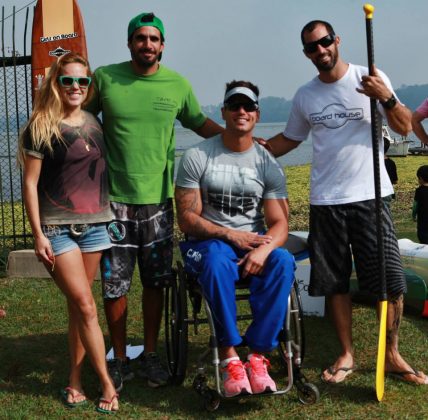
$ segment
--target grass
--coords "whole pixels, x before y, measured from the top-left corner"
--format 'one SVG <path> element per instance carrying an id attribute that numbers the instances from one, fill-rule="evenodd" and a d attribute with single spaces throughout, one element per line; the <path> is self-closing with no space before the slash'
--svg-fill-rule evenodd
<path id="1" fill-rule="evenodd" d="M 120 397 L 121 409 L 119 418 L 151 419 L 155 418 L 166 419 L 232 418 L 241 419 L 299 418 L 386 418 L 425 418 L 428 411 L 427 387 L 416 387 L 387 378 L 385 396 L 382 403 L 375 402 L 374 385 L 378 327 L 374 308 L 355 304 L 354 309 L 354 340 L 359 371 L 349 377 L 345 383 L 329 387 L 319 380 L 320 370 L 336 359 L 338 343 L 331 325 L 326 318 L 305 317 L 307 344 L 304 371 L 310 381 L 319 387 L 321 398 L 318 404 L 306 407 L 297 401 L 295 389 L 283 397 L 246 399 L 243 403 L 225 402 L 215 414 L 204 412 L 202 402 L 191 387 L 197 357 L 205 347 L 206 328 L 201 328 L 200 335 L 189 334 L 189 373 L 183 386 L 153 390 L 137 378 L 127 384 Z M 59 401 L 59 390 L 66 385 L 68 369 L 66 302 L 51 280 L 13 279 L 0 279 L 0 305 L 6 308 L 8 316 L 0 321 L 0 419 L 62 418 L 97 418 L 93 405 L 73 411 L 64 408 Z M 427 160 L 422 157 L 395 158 L 400 179 L 396 190 L 397 198 L 392 207 L 399 235 L 414 238 L 415 226 L 410 217 L 414 190 L 416 186 L 415 170 Z M 428 320 L 405 314 L 400 331 L 400 349 L 411 364 L 420 369 L 428 370 Z M 308 184 L 309 166 L 287 168 L 291 210 L 290 226 L 292 230 L 307 230 Z M 140 284 L 136 280 L 129 298 L 129 341 L 134 345 L 141 344 Z M 88 362 L 83 372 L 85 389 L 89 398 L 94 402 L 98 396 L 96 378 Z M 109 346 L 107 330 L 102 310 L 100 283 L 96 282 L 94 292 L 100 311 L 100 322 Z M 274 357 L 275 377 L 281 384 L 283 373 Z"/>
<path id="2" fill-rule="evenodd" d="M 416 240 L 416 226 L 411 217 L 412 206 L 415 188 L 418 186 L 416 175 L 418 167 L 427 163 L 427 158 L 424 156 L 410 156 L 393 158 L 397 166 L 398 177 L 399 179 L 395 189 L 396 198 L 392 203 L 391 207 L 398 236 Z M 309 179 L 310 165 L 301 165 L 303 166 L 291 167 L 286 168 L 287 179 L 290 202 L 290 230 L 308 230 L 309 202 Z"/>
<path id="3" fill-rule="evenodd" d="M 0 301 L 7 303 L 7 318 L 1 320 L 1 346 L 2 362 L 0 366 L 0 418 L 90 418 L 96 416 L 92 405 L 72 412 L 62 407 L 58 397 L 59 389 L 67 383 L 67 343 L 64 299 L 52 281 L 46 280 L 31 281 L 22 279 L 10 280 L 2 279 L 0 283 Z M 327 386 L 319 381 L 319 372 L 321 367 L 334 360 L 337 350 L 337 343 L 331 324 L 322 318 L 305 318 L 307 342 L 307 356 L 305 362 L 305 375 L 320 388 L 321 400 L 317 405 L 303 406 L 297 400 L 295 390 L 282 397 L 249 399 L 243 404 L 229 402 L 222 405 L 216 416 L 220 418 L 264 418 L 281 417 L 298 418 L 361 418 L 366 415 L 372 418 L 418 418 L 418 413 L 427 413 L 426 388 L 413 386 L 387 379 L 385 400 L 380 404 L 375 401 L 373 389 L 377 333 L 377 320 L 373 309 L 355 304 L 354 315 L 356 353 L 360 371 L 351 376 L 347 382 L 336 386 Z M 183 387 L 171 387 L 155 390 L 149 388 L 139 378 L 129 382 L 121 396 L 121 418 L 158 418 L 167 419 L 212 417 L 203 410 L 202 402 L 191 388 L 192 377 L 195 370 L 195 359 L 205 346 L 205 328 L 197 337 L 190 333 L 190 372 Z M 401 327 L 401 349 L 411 363 L 420 368 L 427 365 L 428 326 L 427 320 L 406 316 Z M 130 301 L 129 337 L 132 344 L 141 344 L 141 318 L 139 312 L 139 301 L 140 287 L 136 280 Z M 97 394 L 97 382 L 91 368 L 87 365 L 84 378 L 88 397 L 95 401 Z M 93 289 L 101 309 L 100 286 L 99 281 Z M 102 327 L 107 336 L 107 330 L 103 317 L 100 313 Z M 275 376 L 281 381 L 282 372 Z"/>

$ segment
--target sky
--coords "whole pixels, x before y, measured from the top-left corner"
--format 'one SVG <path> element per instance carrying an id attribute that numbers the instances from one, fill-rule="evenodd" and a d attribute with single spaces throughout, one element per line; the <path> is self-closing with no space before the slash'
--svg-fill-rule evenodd
<path id="1" fill-rule="evenodd" d="M 127 47 L 127 26 L 130 19 L 142 12 L 153 12 L 164 21 L 166 39 L 162 63 L 180 73 L 190 81 L 197 96 L 202 105 L 219 104 L 222 99 L 226 82 L 236 79 L 249 80 L 260 87 L 261 97 L 274 96 L 291 99 L 298 88 L 317 74 L 315 67 L 303 54 L 300 39 L 301 28 L 310 20 L 320 19 L 329 21 L 341 39 L 340 54 L 345 61 L 365 65 L 367 60 L 365 26 L 364 1 L 348 0 L 159 0 L 155 1 L 121 0 L 78 0 L 85 24 L 89 58 L 92 68 L 129 59 L 129 51 Z M 395 88 L 405 85 L 428 84 L 427 24 L 428 0 L 372 0 L 375 9 L 373 23 L 375 62 L 390 78 Z M 11 15 L 13 5 L 18 10 L 32 0 L 0 0 L 0 6 L 4 6 L 4 17 Z M 11 46 L 12 17 L 5 20 L 5 47 Z M 16 22 L 17 34 L 22 31 L 25 14 L 23 10 L 18 14 Z M 17 39 L 17 51 L 24 41 Z M 29 32 L 27 45 L 31 44 L 31 29 Z"/>

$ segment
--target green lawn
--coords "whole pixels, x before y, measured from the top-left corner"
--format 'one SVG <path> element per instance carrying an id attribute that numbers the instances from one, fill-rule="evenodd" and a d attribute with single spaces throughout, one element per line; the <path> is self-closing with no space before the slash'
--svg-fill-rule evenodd
<path id="1" fill-rule="evenodd" d="M 357 360 L 359 370 L 345 382 L 336 386 L 323 384 L 319 378 L 321 369 L 333 362 L 339 348 L 333 329 L 327 318 L 305 317 L 307 344 L 304 371 L 310 380 L 319 387 L 321 398 L 318 404 L 306 407 L 297 401 L 295 389 L 283 397 L 251 398 L 241 402 L 225 402 L 215 414 L 206 413 L 200 399 L 191 387 L 197 357 L 206 346 L 206 328 L 196 337 L 190 330 L 189 361 L 189 374 L 183 386 L 153 390 L 139 379 L 135 379 L 126 386 L 120 397 L 121 409 L 119 417 L 140 419 L 217 418 L 257 419 L 286 418 L 386 418 L 426 418 L 428 411 L 428 387 L 416 387 L 387 378 L 385 396 L 382 403 L 376 403 L 374 389 L 378 326 L 374 309 L 356 304 L 354 310 L 354 336 Z M 52 281 L 44 280 L 0 278 L 0 305 L 6 308 L 8 316 L 0 321 L 0 419 L 37 418 L 89 418 L 97 416 L 93 404 L 75 411 L 66 410 L 59 401 L 59 390 L 67 384 L 67 323 L 64 299 Z M 427 161 L 422 157 L 395 158 L 400 179 L 397 188 L 397 199 L 393 206 L 394 217 L 400 237 L 406 236 L 414 239 L 415 226 L 410 217 L 411 206 L 416 180 L 416 168 Z M 405 314 L 400 332 L 400 347 L 403 354 L 415 368 L 428 371 L 428 320 Z M 290 225 L 292 230 L 307 230 L 308 177 L 309 166 L 287 168 L 289 184 L 291 215 Z M 140 285 L 135 281 L 130 297 L 129 324 L 129 341 L 133 344 L 141 344 Z M 87 395 L 94 403 L 98 395 L 96 378 L 89 365 L 85 370 L 84 382 Z M 100 310 L 100 321 L 108 343 L 108 336 L 102 308 L 100 285 L 97 281 L 94 290 Z M 273 357 L 276 381 L 281 384 L 283 376 L 278 360 Z"/>
<path id="2" fill-rule="evenodd" d="M 416 172 L 419 166 L 427 164 L 428 160 L 426 156 L 409 156 L 407 157 L 398 157 L 393 159 L 397 166 L 398 177 L 399 179 L 395 187 L 396 198 L 391 205 L 394 221 L 397 231 L 399 237 L 406 237 L 416 241 L 416 224 L 412 221 L 411 214 L 414 193 L 415 189 L 418 185 L 416 176 Z M 290 230 L 308 230 L 309 201 L 309 179 L 310 165 L 304 165 L 302 166 L 286 168 L 290 201 Z"/>
<path id="3" fill-rule="evenodd" d="M 58 397 L 59 389 L 67 384 L 67 365 L 66 322 L 64 300 L 55 286 L 50 280 L 11 280 L 1 279 L 0 284 L 0 301 L 7 305 L 7 318 L 0 320 L 1 359 L 0 370 L 0 418 L 76 418 L 96 416 L 93 405 L 72 412 L 62 407 Z M 374 309 L 357 305 L 354 309 L 354 335 L 359 370 L 344 383 L 334 386 L 327 386 L 319 380 L 320 370 L 334 360 L 338 347 L 331 325 L 325 318 L 305 318 L 307 345 L 304 371 L 310 380 L 318 386 L 321 394 L 320 402 L 313 406 L 304 406 L 297 401 L 295 389 L 283 397 L 256 398 L 248 399 L 243 403 L 232 402 L 224 403 L 215 415 L 221 418 L 279 418 L 288 416 L 292 418 L 376 418 L 424 418 L 423 413 L 428 413 L 427 389 L 409 385 L 390 379 L 386 379 L 386 391 L 384 401 L 380 404 L 375 401 L 374 386 L 374 374 L 377 339 L 377 323 Z M 206 336 L 204 327 L 198 336 L 194 336 L 191 330 L 189 353 L 190 366 L 188 378 L 182 387 L 170 387 L 154 390 L 137 378 L 127 384 L 121 395 L 121 418 L 160 418 L 167 419 L 212 417 L 203 410 L 202 401 L 190 386 L 195 372 L 195 360 L 205 346 Z M 401 329 L 401 350 L 415 367 L 427 369 L 428 364 L 428 320 L 405 315 Z M 140 286 L 136 281 L 130 301 L 129 336 L 132 344 L 141 344 L 141 317 L 139 311 Z M 84 378 L 87 395 L 94 402 L 97 397 L 97 387 L 96 378 L 88 364 Z M 280 368 L 278 360 L 274 357 L 275 377 L 281 384 L 284 373 Z M 98 281 L 93 290 L 101 309 L 100 286 Z M 107 332 L 102 311 L 100 317 L 107 340 Z"/>

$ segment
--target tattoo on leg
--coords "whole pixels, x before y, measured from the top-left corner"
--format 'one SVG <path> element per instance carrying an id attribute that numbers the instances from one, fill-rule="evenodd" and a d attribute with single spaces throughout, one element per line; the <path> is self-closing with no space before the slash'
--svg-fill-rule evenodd
<path id="1" fill-rule="evenodd" d="M 387 333 L 386 335 L 387 345 L 393 347 L 398 348 L 398 330 L 401 323 L 402 316 L 403 310 L 403 295 L 393 298 L 389 298 L 387 327 Z"/>

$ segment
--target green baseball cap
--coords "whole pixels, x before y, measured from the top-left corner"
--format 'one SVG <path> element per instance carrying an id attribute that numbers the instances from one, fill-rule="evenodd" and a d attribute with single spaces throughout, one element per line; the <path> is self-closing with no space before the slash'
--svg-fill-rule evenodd
<path id="1" fill-rule="evenodd" d="M 163 24 L 161 20 L 152 13 L 144 13 L 146 12 L 140 14 L 135 17 L 129 22 L 128 29 L 128 40 L 132 35 L 138 28 L 145 26 L 152 26 L 158 29 L 165 40 L 165 33 Z"/>

